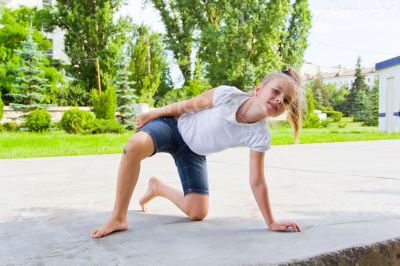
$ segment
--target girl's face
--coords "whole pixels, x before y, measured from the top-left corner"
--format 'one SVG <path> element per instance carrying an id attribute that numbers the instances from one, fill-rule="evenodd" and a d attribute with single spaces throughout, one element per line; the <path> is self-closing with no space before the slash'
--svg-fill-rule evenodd
<path id="1" fill-rule="evenodd" d="M 259 84 L 255 89 L 255 93 L 258 101 L 259 106 L 265 115 L 271 117 L 275 117 L 280 115 L 286 111 L 291 103 L 295 100 L 296 95 L 295 86 L 294 82 L 285 77 L 273 77 L 262 89 Z"/>

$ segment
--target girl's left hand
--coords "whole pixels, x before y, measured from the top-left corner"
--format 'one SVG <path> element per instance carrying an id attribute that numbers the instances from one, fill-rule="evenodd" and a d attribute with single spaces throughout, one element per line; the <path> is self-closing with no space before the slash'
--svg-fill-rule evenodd
<path id="1" fill-rule="evenodd" d="M 273 222 L 270 226 L 269 224 L 269 229 L 273 231 L 282 231 L 287 232 L 291 230 L 292 231 L 297 232 L 301 232 L 299 225 L 293 222 L 287 221 L 283 222 Z"/>

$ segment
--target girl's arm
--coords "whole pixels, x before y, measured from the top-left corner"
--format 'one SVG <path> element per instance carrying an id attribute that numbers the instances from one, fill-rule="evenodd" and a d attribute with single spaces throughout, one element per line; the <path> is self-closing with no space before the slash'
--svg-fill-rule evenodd
<path id="1" fill-rule="evenodd" d="M 136 128 L 138 129 L 142 127 L 147 123 L 152 120 L 162 116 L 171 116 L 178 117 L 183 113 L 199 111 L 204 109 L 211 108 L 213 105 L 214 89 L 210 89 L 191 99 L 186 100 L 171 104 L 160 108 L 156 108 L 149 112 L 140 115 L 136 117 Z"/>
<path id="2" fill-rule="evenodd" d="M 290 228 L 295 231 L 301 231 L 299 226 L 295 223 L 291 222 L 277 222 L 274 220 L 270 204 L 268 189 L 265 179 L 264 172 L 264 161 L 265 153 L 251 150 L 250 153 L 250 184 L 253 194 L 264 219 L 270 230 L 279 231 L 286 231 Z"/>

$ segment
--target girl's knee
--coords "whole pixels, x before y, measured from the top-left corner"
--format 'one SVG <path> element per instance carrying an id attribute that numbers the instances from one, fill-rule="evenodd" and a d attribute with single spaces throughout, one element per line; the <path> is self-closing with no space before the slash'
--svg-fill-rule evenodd
<path id="1" fill-rule="evenodd" d="M 189 218 L 193 221 L 198 221 L 202 220 L 207 216 L 208 212 L 208 196 L 191 193 L 185 197 L 185 201 L 187 208 L 187 213 Z"/>
<path id="2" fill-rule="evenodd" d="M 127 155 L 133 155 L 143 159 L 153 154 L 154 148 L 155 150 L 154 144 L 152 139 L 147 133 L 143 132 L 139 132 L 132 136 L 125 146 L 124 150 L 124 154 Z"/>
<path id="3" fill-rule="evenodd" d="M 188 215 L 189 219 L 193 221 L 200 221 L 206 218 L 207 214 L 208 214 L 208 210 L 202 210 L 198 211 L 200 210 L 190 211 L 189 209 Z"/>

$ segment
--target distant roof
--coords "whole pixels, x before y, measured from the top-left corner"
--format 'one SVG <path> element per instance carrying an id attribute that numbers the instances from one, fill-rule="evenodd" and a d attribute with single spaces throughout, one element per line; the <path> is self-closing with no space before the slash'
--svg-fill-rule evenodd
<path id="1" fill-rule="evenodd" d="M 375 66 L 376 70 L 379 70 L 390 67 L 400 64 L 400 56 L 398 56 L 393 58 L 377 63 Z"/>
<path id="2" fill-rule="evenodd" d="M 355 74 L 355 69 L 336 69 L 335 71 L 327 72 L 320 72 L 314 75 L 309 75 L 305 74 L 306 78 L 306 80 L 323 79 L 339 77 L 354 76 Z M 375 67 L 376 66 L 371 66 L 373 67 L 366 67 L 362 68 L 362 73 L 365 74 L 371 74 L 376 72 Z"/>

